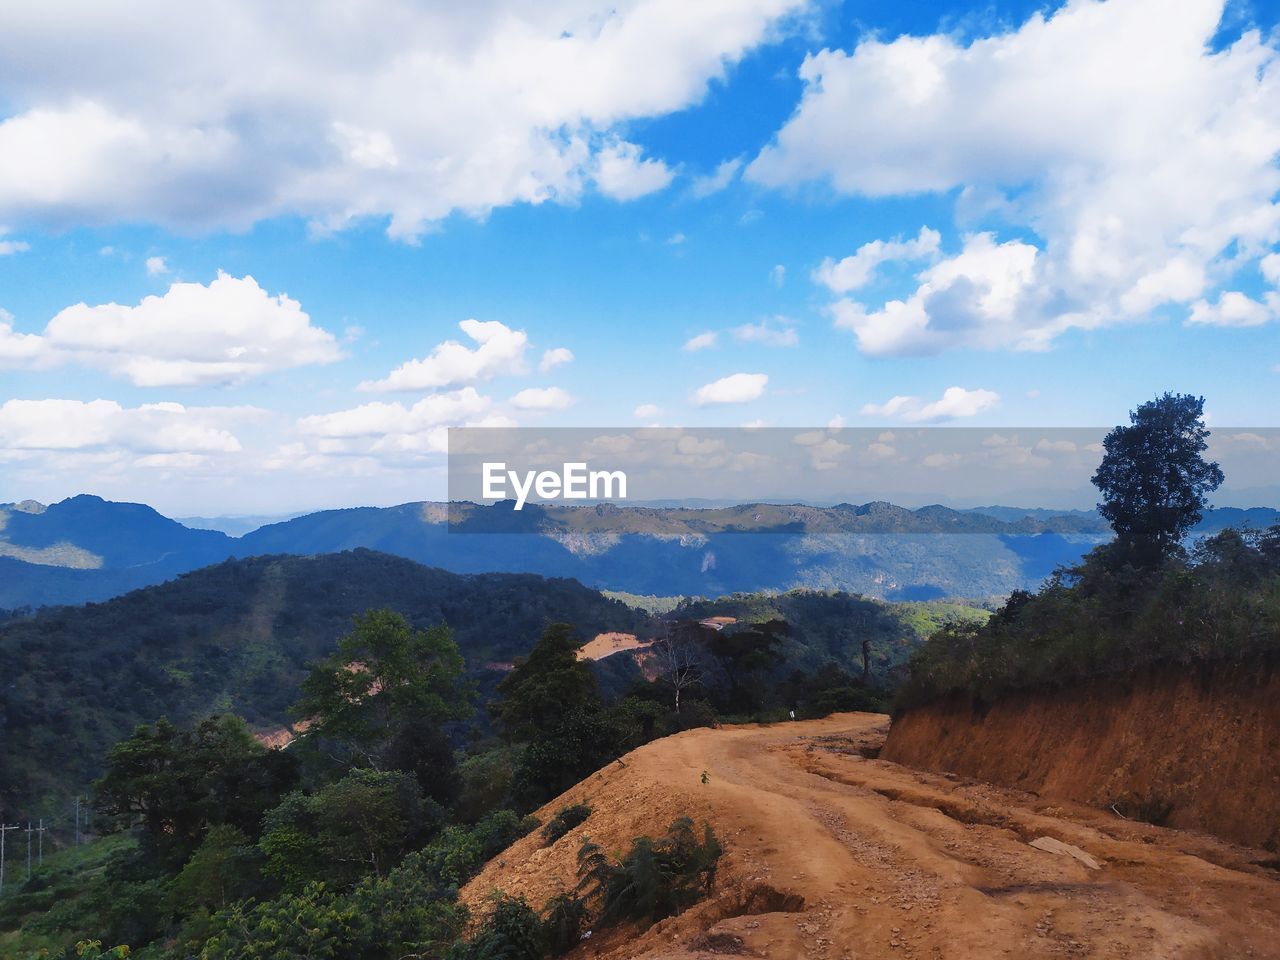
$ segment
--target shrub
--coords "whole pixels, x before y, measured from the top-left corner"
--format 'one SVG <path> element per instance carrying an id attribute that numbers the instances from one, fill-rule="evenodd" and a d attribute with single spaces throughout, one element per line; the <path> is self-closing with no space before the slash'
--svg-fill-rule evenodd
<path id="1" fill-rule="evenodd" d="M 517 898 L 501 895 L 496 900 L 493 910 L 470 940 L 459 944 L 448 954 L 448 960 L 541 960 L 545 953 L 542 922 L 522 897 Z"/>
<path id="2" fill-rule="evenodd" d="M 587 906 L 582 899 L 570 893 L 562 891 L 547 902 L 543 910 L 542 928 L 544 945 L 551 955 L 558 956 L 569 951 L 580 942 L 587 923 L 588 913 Z"/>
<path id="3" fill-rule="evenodd" d="M 698 843 L 690 818 L 682 817 L 672 823 L 665 836 L 657 839 L 641 837 L 635 839 L 629 852 L 619 861 L 608 856 L 598 845 L 586 839 L 578 855 L 578 891 L 585 893 L 585 899 L 599 901 L 599 919 L 604 923 L 624 919 L 661 919 L 678 913 L 702 897 L 711 887 L 722 848 L 710 826 L 704 824 L 703 841 Z"/>
<path id="4" fill-rule="evenodd" d="M 592 808 L 588 804 L 578 803 L 560 808 L 542 830 L 542 835 L 547 846 L 551 845 L 587 820 L 592 812 Z"/>

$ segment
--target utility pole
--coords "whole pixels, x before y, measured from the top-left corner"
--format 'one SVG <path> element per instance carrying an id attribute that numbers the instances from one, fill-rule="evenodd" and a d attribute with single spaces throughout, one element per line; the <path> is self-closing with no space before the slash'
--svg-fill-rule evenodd
<path id="1" fill-rule="evenodd" d="M 80 814 L 81 800 L 81 795 L 77 795 L 75 799 L 75 845 L 78 847 L 81 843 Z"/>
<path id="2" fill-rule="evenodd" d="M 5 839 L 8 831 L 20 829 L 20 824 L 6 825 L 0 822 L 0 895 L 3 894 L 5 859 Z"/>
<path id="3" fill-rule="evenodd" d="M 26 844 L 27 849 L 26 866 L 26 879 L 30 880 L 32 865 L 32 849 L 31 836 L 33 832 L 30 821 L 27 821 L 27 825 L 25 829 L 27 843 Z"/>
<path id="4" fill-rule="evenodd" d="M 43 861 L 43 835 L 46 829 L 43 825 L 43 818 L 40 817 L 38 831 L 38 865 L 42 867 Z"/>

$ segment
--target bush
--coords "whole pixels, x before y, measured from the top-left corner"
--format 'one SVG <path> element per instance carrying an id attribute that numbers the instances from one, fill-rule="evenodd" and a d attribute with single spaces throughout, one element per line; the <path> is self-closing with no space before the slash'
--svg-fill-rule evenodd
<path id="1" fill-rule="evenodd" d="M 542 925 L 543 941 L 547 950 L 551 955 L 556 956 L 566 953 L 580 942 L 588 920 L 588 911 L 585 902 L 580 898 L 570 893 L 562 891 L 548 901 L 544 907 Z"/>
<path id="2" fill-rule="evenodd" d="M 588 804 L 578 803 L 560 808 L 553 817 L 541 831 L 546 845 L 550 846 L 587 820 L 592 812 L 592 808 Z"/>
<path id="3" fill-rule="evenodd" d="M 404 866 L 419 871 L 436 886 L 443 890 L 460 887 L 479 871 L 487 861 L 538 826 L 538 821 L 533 817 L 520 818 L 511 810 L 499 810 L 491 814 L 470 829 L 459 826 L 451 826 L 445 829 L 438 838 L 422 849 L 405 858 Z"/>
<path id="4" fill-rule="evenodd" d="M 1276 655 L 1280 650 L 1280 559 L 1273 546 L 1280 534 L 1280 527 L 1255 534 L 1228 529 L 1199 543 L 1189 558 L 1174 556 L 1155 568 L 1137 568 L 1128 562 L 1125 552 L 1114 544 L 1096 548 L 1077 566 L 1060 570 L 1034 595 L 1018 590 L 986 624 L 950 623 L 935 633 L 911 660 L 909 681 L 899 690 L 895 707 L 902 709 L 955 694 L 989 702 L 1013 691 L 1044 686 L 1057 686 L 1159 663 L 1186 664 Z"/>
<path id="5" fill-rule="evenodd" d="M 367 872 L 385 874 L 422 835 L 432 833 L 442 816 L 439 807 L 422 797 L 416 778 L 406 773 L 359 770 L 309 796 L 296 792 L 287 796 L 266 818 L 261 847 L 267 858 L 266 871 L 295 892 L 311 880 L 327 879 L 345 887 Z"/>
<path id="6" fill-rule="evenodd" d="M 703 841 L 698 843 L 690 818 L 682 817 L 673 822 L 664 836 L 655 840 L 648 837 L 636 837 L 629 852 L 619 861 L 611 858 L 597 845 L 586 839 L 578 855 L 578 891 L 585 893 L 585 899 L 599 901 L 599 919 L 603 923 L 625 919 L 643 919 L 658 920 L 678 913 L 704 896 L 711 887 L 722 848 L 710 826 L 704 824 Z"/>
<path id="7" fill-rule="evenodd" d="M 538 916 L 522 897 L 517 898 L 501 895 L 497 899 L 493 910 L 470 940 L 457 945 L 448 955 L 448 960 L 540 960 L 546 952 L 542 924 Z"/>

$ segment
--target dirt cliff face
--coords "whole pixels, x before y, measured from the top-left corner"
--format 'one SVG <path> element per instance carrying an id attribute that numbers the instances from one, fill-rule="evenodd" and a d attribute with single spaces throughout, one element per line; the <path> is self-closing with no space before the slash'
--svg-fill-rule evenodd
<path id="1" fill-rule="evenodd" d="M 1060 690 L 1021 693 L 988 705 L 955 699 L 909 710 L 895 719 L 882 756 L 896 763 L 995 782 L 1054 798 L 1111 808 L 1127 817 L 1212 833 L 1242 843 L 1275 851 L 1280 847 L 1280 671 L 1275 663 L 1156 668 L 1136 676 L 1098 679 Z"/>
<path id="2" fill-rule="evenodd" d="M 1272 855 L 1210 836 L 1123 820 L 1110 811 L 913 769 L 877 759 L 889 718 L 872 714 L 844 714 L 813 721 L 691 730 L 644 746 L 590 776 L 536 813 L 543 823 L 568 802 L 586 802 L 594 809 L 585 822 L 551 845 L 536 831 L 496 856 L 459 894 L 479 918 L 490 910 L 492 890 L 524 896 L 535 909 L 576 883 L 576 856 L 585 835 L 615 855 L 625 852 L 635 836 L 658 836 L 681 813 L 712 825 L 725 848 L 709 897 L 674 918 L 598 929 L 564 960 L 709 960 L 716 956 L 817 960 L 894 957 L 921 960 L 1061 960 L 1066 956 L 1119 960 L 1224 960 L 1229 957 L 1280 960 L 1280 887 Z"/>

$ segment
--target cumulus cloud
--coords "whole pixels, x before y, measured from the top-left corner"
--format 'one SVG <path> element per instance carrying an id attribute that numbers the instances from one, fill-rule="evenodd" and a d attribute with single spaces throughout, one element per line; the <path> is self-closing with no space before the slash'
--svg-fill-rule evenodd
<path id="1" fill-rule="evenodd" d="M 760 373 L 736 373 L 700 387 L 695 393 L 694 398 L 695 403 L 700 406 L 741 403 L 755 400 L 762 396 L 769 380 L 768 375 Z"/>
<path id="2" fill-rule="evenodd" d="M 983 389 L 970 390 L 954 386 L 946 389 L 940 399 L 931 402 L 915 396 L 896 396 L 881 404 L 866 404 L 861 411 L 862 415 L 881 418 L 899 419 L 906 422 L 919 423 L 935 422 L 970 417 L 990 409 L 999 402 L 999 394 Z"/>
<path id="3" fill-rule="evenodd" d="M 146 259 L 145 264 L 146 273 L 150 276 L 158 276 L 169 272 L 166 258 L 162 256 L 153 256 Z"/>
<path id="4" fill-rule="evenodd" d="M 7 230 L 0 226 L 0 257 L 30 251 L 30 246 L 26 241 L 11 240 L 5 239 Z"/>
<path id="5" fill-rule="evenodd" d="M 501 322 L 467 319 L 459 323 L 459 328 L 478 346 L 471 348 L 456 340 L 447 340 L 436 346 L 426 358 L 409 361 L 394 370 L 383 380 L 361 382 L 358 389 L 371 392 L 416 391 L 490 380 L 497 376 L 525 373 L 525 360 L 528 338 L 524 331 L 511 329 Z"/>
<path id="6" fill-rule="evenodd" d="M 1228 291 L 1222 293 L 1214 304 L 1202 299 L 1193 304 L 1190 315 L 1186 321 L 1187 325 L 1205 325 L 1235 327 L 1250 327 L 1265 324 L 1280 315 L 1280 294 L 1269 292 L 1265 297 L 1265 303 L 1255 300 L 1238 291 Z"/>
<path id="7" fill-rule="evenodd" d="M 235 453 L 241 449 L 239 440 L 228 428 L 230 420 L 259 413 L 251 408 L 189 408 L 177 403 L 155 403 L 127 409 L 114 401 L 99 399 L 88 402 L 64 399 L 23 400 L 11 399 L 0 405 L 0 451 L 10 455 L 36 452 L 97 450 L 145 454 L 185 454 L 190 456 Z"/>
<path id="8" fill-rule="evenodd" d="M 732 329 L 732 335 L 739 343 L 757 343 L 771 346 L 786 347 L 798 345 L 798 334 L 785 318 L 780 317 L 781 325 L 775 325 L 767 319 L 754 324 L 747 323 Z"/>
<path id="9" fill-rule="evenodd" d="M 561 347 L 546 350 L 543 354 L 538 367 L 540 373 L 546 373 L 558 366 L 574 361 L 574 354 L 569 349 Z"/>
<path id="10" fill-rule="evenodd" d="M 718 333 L 711 331 L 707 331 L 696 335 L 688 339 L 682 346 L 682 350 L 686 352 L 693 352 L 713 347 L 717 344 L 718 338 Z"/>
<path id="11" fill-rule="evenodd" d="M 173 283 L 164 295 L 146 297 L 135 306 L 112 303 L 92 306 L 82 303 L 63 309 L 49 321 L 41 336 L 14 334 L 10 317 L 0 314 L 0 363 L 46 366 L 74 363 L 102 369 L 142 387 L 189 386 L 235 382 L 280 369 L 333 362 L 342 356 L 334 337 L 311 322 L 299 303 L 283 294 L 272 296 L 250 276 L 238 279 L 221 272 L 211 284 Z"/>
<path id="12" fill-rule="evenodd" d="M 837 261 L 830 258 L 825 259 L 813 275 L 816 281 L 839 295 L 859 289 L 869 283 L 877 267 L 882 263 L 900 261 L 915 261 L 938 253 L 942 234 L 923 225 L 917 237 L 906 241 L 898 240 L 885 241 L 875 240 L 862 245 L 854 254 Z"/>
<path id="13" fill-rule="evenodd" d="M 511 398 L 510 402 L 513 407 L 519 410 L 530 411 L 552 411 L 565 409 L 573 404 L 574 398 L 564 389 L 557 387 L 527 388 L 520 391 Z"/>
<path id="14" fill-rule="evenodd" d="M 455 425 L 485 413 L 491 406 L 491 400 L 481 395 L 471 386 L 452 392 L 433 394 L 409 406 L 398 402 L 373 402 L 345 410 L 301 418 L 298 422 L 299 431 L 306 436 L 343 440 L 358 438 L 409 437 L 425 434 L 442 425 Z"/>
<path id="15" fill-rule="evenodd" d="M 1019 289 L 1017 312 L 976 303 L 991 296 L 981 278 L 956 283 L 939 299 L 927 275 L 916 295 L 878 307 L 842 299 L 835 314 L 845 327 L 870 331 L 862 348 L 884 353 L 934 351 L 957 346 L 1042 348 L 1064 331 L 1139 319 L 1162 307 L 1186 311 L 1243 267 L 1270 253 L 1279 238 L 1280 60 L 1274 40 L 1249 30 L 1221 50 L 1214 47 L 1224 0 L 1190 0 L 1172 5 L 1156 0 L 1070 0 L 1050 15 L 1035 14 L 1017 29 L 965 42 L 950 34 L 863 40 L 851 52 L 827 49 L 808 56 L 799 72 L 806 89 L 797 111 L 743 174 L 755 182 L 781 187 L 819 179 L 843 194 L 878 196 L 954 192 L 958 219 L 981 217 L 995 225 L 988 247 L 999 254 Z M 830 270 L 833 286 L 855 289 L 866 263 L 855 259 L 845 278 Z M 909 332 L 899 338 L 890 329 L 901 323 Z"/>
<path id="16" fill-rule="evenodd" d="M 0 98 L 9 114 L 0 122 L 0 220 L 49 224 L 148 220 L 170 225 L 246 225 L 266 216 L 297 213 L 327 228 L 340 228 L 363 216 L 388 217 L 393 236 L 413 237 L 454 211 L 479 215 L 505 204 L 576 200 L 594 179 L 601 191 L 619 198 L 641 195 L 669 183 L 671 170 L 617 138 L 625 123 L 690 107 L 736 61 L 773 36 L 780 19 L 802 7 L 805 0 L 708 0 L 693 6 L 669 0 L 556 0 L 535 4 L 504 0 L 462 6 L 371 0 L 359 6 L 228 0 L 214 17 L 206 10 L 152 0 L 138 0 L 125 16 L 98 4 L 77 4 L 67 17 L 24 4 L 0 6 Z M 244 64 L 271 64 L 249 77 Z"/>
<path id="17" fill-rule="evenodd" d="M 1260 270 L 1265 278 L 1273 285 L 1280 286 L 1280 253 L 1272 253 L 1263 258 L 1259 264 Z"/>
<path id="18" fill-rule="evenodd" d="M 638 419 L 651 419 L 661 415 L 662 409 L 657 405 L 649 403 L 639 405 L 634 409 L 633 416 Z"/>
<path id="19" fill-rule="evenodd" d="M 719 192 L 727 188 L 738 175 L 743 166 L 744 162 L 742 158 L 731 158 L 717 165 L 714 171 L 704 176 L 695 177 L 689 190 L 694 197 L 701 199 Z"/>
<path id="20" fill-rule="evenodd" d="M 1037 348 L 1046 345 L 1049 333 L 1042 329 L 1027 329 L 1022 323 L 1037 294 L 1037 248 L 1021 241 L 996 242 L 989 232 L 966 237 L 961 252 L 926 269 L 918 277 L 918 288 L 904 300 L 892 300 L 871 311 L 859 302 L 844 297 L 831 306 L 835 326 L 853 331 L 863 352 L 872 355 L 924 354 L 960 346 Z"/>
<path id="21" fill-rule="evenodd" d="M 17 333 L 13 327 L 13 316 L 6 311 L 0 308 L 0 367 L 29 363 L 41 357 L 45 352 L 44 342 L 38 335 Z"/>
<path id="22" fill-rule="evenodd" d="M 600 192 L 613 199 L 621 201 L 632 200 L 667 187 L 675 176 L 674 172 L 660 160 L 642 158 L 642 150 L 637 145 L 623 141 L 614 141 L 599 151 L 596 157 L 593 179 Z"/>

